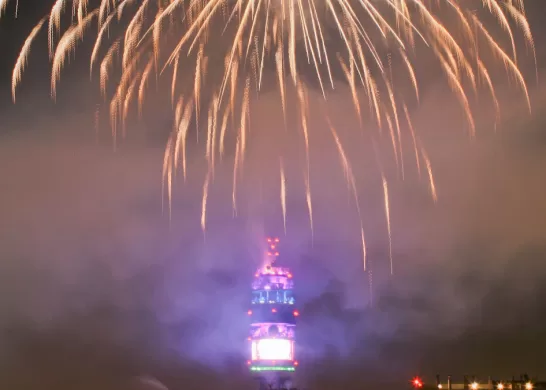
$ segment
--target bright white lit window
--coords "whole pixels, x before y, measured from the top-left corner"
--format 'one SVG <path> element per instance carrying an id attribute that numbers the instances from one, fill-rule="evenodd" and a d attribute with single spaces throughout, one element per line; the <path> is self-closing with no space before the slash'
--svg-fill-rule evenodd
<path id="1" fill-rule="evenodd" d="M 261 339 L 252 341 L 252 361 L 259 360 L 293 360 L 293 341 L 284 339 Z"/>

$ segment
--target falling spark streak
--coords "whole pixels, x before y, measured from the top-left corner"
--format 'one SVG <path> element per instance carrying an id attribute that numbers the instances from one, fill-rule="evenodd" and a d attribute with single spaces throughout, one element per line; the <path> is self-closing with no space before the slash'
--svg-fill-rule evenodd
<path id="1" fill-rule="evenodd" d="M 133 17 L 126 30 L 124 40 L 124 50 L 122 60 L 122 64 L 123 68 L 126 68 L 130 58 L 134 54 L 136 47 L 138 43 L 138 38 L 139 34 L 142 29 L 142 24 L 143 22 L 142 17 L 148 3 L 148 0 L 142 1 L 142 3 L 134 17 Z M 123 4 L 128 4 L 125 0 Z"/>
<path id="2" fill-rule="evenodd" d="M 417 145 L 417 141 L 415 133 L 407 106 L 404 103 L 404 111 L 406 119 L 412 138 L 415 156 L 416 161 L 416 165 L 419 176 L 421 176 L 421 171 L 419 155 Z"/>
<path id="3" fill-rule="evenodd" d="M 405 52 L 401 49 L 400 50 L 399 49 L 400 53 L 403 59 L 407 69 L 410 76 L 410 79 L 413 85 L 413 86 L 416 96 L 417 101 L 419 102 L 420 98 L 419 97 L 419 89 L 417 80 L 414 69 Z"/>
<path id="4" fill-rule="evenodd" d="M 201 227 L 204 234 L 206 230 L 207 205 L 209 186 L 209 181 L 211 176 L 211 172 L 209 171 L 206 176 L 203 187 L 202 207 L 201 218 Z"/>
<path id="5" fill-rule="evenodd" d="M 335 143 L 337 147 L 342 166 L 347 184 L 349 190 L 351 186 L 351 178 L 350 173 L 351 175 L 350 165 L 346 156 L 345 152 L 338 135 L 334 127 L 330 123 L 330 129 L 334 138 Z"/>
<path id="6" fill-rule="evenodd" d="M 460 82 L 460 80 L 454 72 L 452 68 L 449 67 L 447 61 L 441 62 L 442 67 L 446 73 L 448 82 L 452 89 L 456 94 L 460 101 L 467 119 L 468 123 L 470 127 L 470 132 L 471 136 L 475 136 L 475 125 L 473 117 L 468 99 Z"/>
<path id="7" fill-rule="evenodd" d="M 206 131 L 205 155 L 208 167 L 204 185 L 202 228 L 206 221 L 206 194 L 216 166 L 226 155 L 226 135 L 230 127 L 237 137 L 233 167 L 232 208 L 236 215 L 237 182 L 242 176 L 247 148 L 253 144 L 250 126 L 250 79 L 256 84 L 257 91 L 261 91 L 267 79 L 263 76 L 266 69 L 273 69 L 285 127 L 292 107 L 287 107 L 292 83 L 297 94 L 296 109 L 302 130 L 305 153 L 305 189 L 310 221 L 313 230 L 310 181 L 309 138 L 313 137 L 307 91 L 309 87 L 302 77 L 303 69 L 310 70 L 326 102 L 329 88 L 334 89 L 334 74 L 342 72 L 349 86 L 354 109 L 360 120 L 364 121 L 359 94 L 364 93 L 372 117 L 377 123 L 380 132 L 386 122 L 396 164 L 404 176 L 403 139 L 398 109 L 403 109 L 416 157 L 417 171 L 421 173 L 421 157 L 427 167 L 432 197 L 436 200 L 436 190 L 430 162 L 412 125 L 403 92 L 394 88 L 391 65 L 400 63 L 412 87 L 411 98 L 420 101 L 418 50 L 426 50 L 432 53 L 463 110 L 472 136 L 475 126 L 468 93 L 477 94 L 479 87 L 486 87 L 495 107 L 495 122 L 499 121 L 501 109 L 497 98 L 490 64 L 481 60 L 491 53 L 504 66 L 507 76 L 516 80 L 530 111 L 531 104 L 525 79 L 518 66 L 517 38 L 520 31 L 535 60 L 535 72 L 538 78 L 535 45 L 522 0 L 484 0 L 477 2 L 458 0 L 387 0 L 380 2 L 369 0 L 248 0 L 163 0 L 159 1 L 113 0 L 50 0 L 51 7 L 48 15 L 31 31 L 22 48 L 12 73 L 12 94 L 14 98 L 33 43 L 43 23 L 47 25 L 48 50 L 51 63 L 51 97 L 55 98 L 62 70 L 87 31 L 96 31 L 89 65 L 91 76 L 98 65 L 100 92 L 109 105 L 113 139 L 117 138 L 117 127 L 121 122 L 124 131 L 132 100 L 138 100 L 138 115 L 142 115 L 142 110 L 152 72 L 157 79 L 163 75 L 170 78 L 170 96 L 175 112 L 175 127 L 165 150 L 163 181 L 171 207 L 173 175 L 181 162 L 183 173 L 186 179 L 186 142 L 190 125 L 196 127 L 197 140 Z M 353 171 L 334 129 L 330 126 L 348 185 L 359 208 Z M 485 26 L 474 7 L 489 14 L 502 35 Z M 329 34 L 333 29 L 340 35 L 341 47 L 329 47 Z M 383 177 L 390 244 L 390 216 L 386 181 Z M 206 130 L 199 126 L 201 112 L 208 114 Z M 4 15 L 7 6 L 11 0 L 0 0 L 0 16 Z M 71 10 L 71 23 L 65 28 L 63 15 Z M 224 58 L 224 68 L 210 65 L 217 58 Z M 386 47 L 391 54 L 387 63 L 381 54 Z M 178 79 L 189 74 L 193 82 L 183 83 Z M 221 36 L 227 37 L 228 45 L 219 45 Z"/>
<path id="8" fill-rule="evenodd" d="M 334 127 L 329 123 L 330 129 L 334 138 L 340 157 L 347 182 L 347 184 L 351 191 L 354 198 L 359 220 L 362 233 L 363 229 L 362 215 L 358 196 L 358 192 L 356 186 L 354 175 L 350 164 L 347 158 L 342 144 L 336 131 Z M 364 240 L 362 241 L 363 249 L 362 248 L 364 254 L 366 250 Z"/>
<path id="9" fill-rule="evenodd" d="M 487 85 L 489 89 L 493 102 L 495 109 L 495 124 L 497 124 L 500 119 L 500 106 L 496 94 L 495 88 L 493 83 L 485 66 L 482 61 L 478 57 L 477 64 L 480 75 L 484 78 Z"/>
<path id="10" fill-rule="evenodd" d="M 98 13 L 95 11 L 86 16 L 86 18 L 80 23 L 70 28 L 63 36 L 59 42 L 53 58 L 51 84 L 51 89 L 52 97 L 55 98 L 56 94 L 56 85 L 60 78 L 60 73 L 65 62 L 68 51 L 75 51 L 75 41 L 84 37 L 83 36 L 84 30 L 88 27 L 94 16 Z"/>
<path id="11" fill-rule="evenodd" d="M 348 69 L 342 58 L 339 58 L 339 61 L 347 80 L 349 84 L 353 100 L 353 103 L 356 109 L 357 116 L 360 124 L 362 120 L 359 101 L 357 93 L 355 81 L 354 66 L 353 62 L 350 63 L 350 69 Z"/>
<path id="12" fill-rule="evenodd" d="M 310 186 L 309 177 L 306 177 L 305 181 L 306 195 L 306 202 L 308 210 L 309 220 L 312 238 L 314 235 L 314 231 L 313 212 L 311 194 L 311 190 Z"/>
<path id="13" fill-rule="evenodd" d="M 138 80 L 138 76 L 137 78 L 134 78 L 132 82 L 127 91 L 126 97 L 125 97 L 123 105 L 123 112 L 122 116 L 123 120 L 123 135 L 125 138 L 126 132 L 126 118 L 127 118 L 131 102 L 133 101 L 133 97 L 135 93 L 136 89 L 136 85 Z"/>
<path id="14" fill-rule="evenodd" d="M 240 142 L 241 140 L 240 159 L 241 159 L 240 163 L 243 164 L 246 150 L 247 140 L 247 126 L 248 118 L 250 114 L 249 107 L 249 98 L 250 80 L 251 79 L 247 78 L 245 87 L 243 95 L 243 101 L 241 111 Z"/>
<path id="15" fill-rule="evenodd" d="M 119 41 L 117 41 L 109 48 L 108 52 L 101 63 L 100 70 L 100 88 L 102 96 L 106 97 L 107 91 L 107 85 L 109 78 L 110 73 L 110 69 L 112 65 L 115 53 L 117 53 L 119 49 Z"/>
<path id="16" fill-rule="evenodd" d="M 487 39 L 494 51 L 502 60 L 506 68 L 514 75 L 525 95 L 526 100 L 529 112 L 531 112 L 531 104 L 530 99 L 525 80 L 520 70 L 515 63 L 505 52 L 499 45 L 492 37 L 488 31 L 478 19 L 474 14 L 473 16 L 475 23 L 483 33 L 483 34 Z"/>
<path id="17" fill-rule="evenodd" d="M 211 165 L 212 175 L 214 178 L 214 170 L 216 158 L 215 159 L 216 154 L 217 134 L 217 128 L 218 116 L 219 104 L 218 97 L 215 96 L 213 99 L 212 114 L 212 135 L 211 133 L 212 138 L 211 145 Z"/>
<path id="18" fill-rule="evenodd" d="M 92 76 L 94 64 L 96 63 L 101 45 L 104 35 L 108 32 L 108 28 L 111 22 L 114 18 L 116 14 L 112 12 L 108 17 L 100 29 L 95 42 L 90 61 L 90 77 Z"/>
<path id="19" fill-rule="evenodd" d="M 212 167 L 212 131 L 213 121 L 212 117 L 213 115 L 212 111 L 212 107 L 210 107 L 208 112 L 207 121 L 207 128 L 206 149 L 205 156 L 208 163 L 210 170 Z"/>
<path id="20" fill-rule="evenodd" d="M 173 74 L 171 86 L 171 103 L 173 103 L 174 105 L 175 98 L 176 84 L 178 71 L 179 63 L 179 56 L 177 56 L 174 65 L 173 70 Z"/>
<path id="21" fill-rule="evenodd" d="M 425 161 L 429 178 L 429 182 L 431 195 L 435 203 L 438 200 L 437 195 L 435 183 L 433 175 L 430 161 L 426 152 L 424 148 L 422 146 L 421 151 L 421 152 Z"/>
<path id="22" fill-rule="evenodd" d="M 283 164 L 282 159 L 280 159 L 280 195 L 282 211 L 284 231 L 286 235 L 286 181 Z"/>
<path id="23" fill-rule="evenodd" d="M 388 127 L 391 143 L 393 150 L 393 154 L 394 156 L 397 169 L 400 167 L 399 156 L 396 137 L 394 132 L 394 128 L 392 122 L 390 114 L 386 111 L 384 112 Z"/>
<path id="24" fill-rule="evenodd" d="M 513 19 L 515 19 L 525 36 L 526 42 L 531 48 L 535 65 L 536 80 L 538 84 L 538 68 L 535 47 L 534 41 L 530 26 L 528 21 L 523 11 L 523 3 L 524 2 L 520 1 L 519 9 L 514 6 L 511 2 L 504 4 L 505 8 L 506 7 Z"/>
<path id="25" fill-rule="evenodd" d="M 361 227 L 361 243 L 362 247 L 363 263 L 363 270 L 366 271 L 367 269 L 367 254 L 366 243 L 365 239 L 364 230 L 362 226 Z"/>
<path id="26" fill-rule="evenodd" d="M 284 83 L 283 64 L 283 59 L 282 46 L 280 46 L 276 54 L 276 66 L 278 78 L 279 88 L 282 106 L 283 116 L 286 125 L 286 108 L 285 87 Z"/>
<path id="27" fill-rule="evenodd" d="M 513 34 L 508 20 L 497 0 L 483 0 L 490 12 L 492 12 L 494 16 L 496 16 L 502 28 L 508 33 L 511 43 L 514 61 L 517 62 L 517 55 L 516 46 Z M 509 2 L 506 4 L 510 4 Z"/>
<path id="28" fill-rule="evenodd" d="M 220 142 L 220 151 L 219 149 L 220 154 L 220 158 L 223 158 L 225 149 L 225 136 L 227 127 L 227 123 L 229 118 L 229 114 L 230 114 L 229 110 L 226 110 L 223 117 L 221 127 L 219 144 Z"/>
<path id="29" fill-rule="evenodd" d="M 180 122 L 178 127 L 176 145 L 175 151 L 174 168 L 176 169 L 178 165 L 179 157 L 180 150 L 182 150 L 182 168 L 184 181 L 186 181 L 187 175 L 186 144 L 187 134 L 190 124 L 191 115 L 193 108 L 193 103 L 191 100 L 186 106 Z"/>
<path id="30" fill-rule="evenodd" d="M 152 59 L 150 59 L 143 72 L 140 83 L 139 87 L 138 96 L 138 109 L 139 117 L 142 116 L 142 111 L 146 88 L 152 68 L 154 65 L 154 63 Z"/>
<path id="31" fill-rule="evenodd" d="M 233 179 L 232 188 L 233 186 L 232 193 L 232 204 L 233 216 L 237 215 L 237 205 L 236 201 L 237 187 L 237 179 L 239 166 L 238 164 L 239 160 L 240 148 L 240 139 L 237 140 L 234 162 Z"/>
<path id="32" fill-rule="evenodd" d="M 203 54 L 203 47 L 201 47 L 197 58 L 195 70 L 194 87 L 195 114 L 196 122 L 196 128 L 199 129 L 200 102 L 201 80 L 201 65 Z M 196 133 L 199 134 L 199 131 Z"/>
<path id="33" fill-rule="evenodd" d="M 172 144 L 172 137 L 170 137 L 167 143 L 165 152 L 164 156 L 162 178 L 164 184 L 166 180 L 168 185 L 163 184 L 162 189 L 163 190 L 167 188 L 168 193 L 169 215 L 170 218 L 172 214 L 172 171 L 170 161 L 172 158 L 171 154 Z M 162 195 L 162 202 L 164 198 Z"/>
<path id="34" fill-rule="evenodd" d="M 46 19 L 44 18 L 34 27 L 32 31 L 27 38 L 23 46 L 16 62 L 16 64 L 13 70 L 12 81 L 12 97 L 14 103 L 16 99 L 16 90 L 18 85 L 21 80 L 24 69 L 26 65 L 30 49 L 33 41 L 44 23 Z M 0 13 L 3 11 L 6 5 L 6 2 L 0 4 Z"/>
<path id="35" fill-rule="evenodd" d="M 56 0 L 49 15 L 48 38 L 48 42 L 49 54 L 50 58 L 53 58 L 54 50 L 54 42 L 53 38 L 55 29 L 58 34 L 60 33 L 60 22 L 61 14 L 64 8 L 65 4 L 65 0 Z"/>
<path id="36" fill-rule="evenodd" d="M 5 11 L 7 7 L 8 3 L 8 0 L 0 0 L 0 15 L 2 15 Z"/>
<path id="37" fill-rule="evenodd" d="M 385 213 L 387 225 L 388 236 L 389 244 L 389 254 L 390 270 L 392 276 L 394 273 L 393 265 L 392 248 L 391 222 L 390 217 L 390 206 L 389 199 L 388 184 L 386 179 L 384 175 L 382 175 L 383 189 L 384 193 L 384 197 Z"/>
<path id="38" fill-rule="evenodd" d="M 304 138 L 305 151 L 306 165 L 306 175 L 307 181 L 309 181 L 310 169 L 309 144 L 309 137 L 307 117 L 308 117 L 307 108 L 308 107 L 307 94 L 305 89 L 303 85 L 299 81 L 297 90 L 300 107 L 300 117 L 302 127 L 302 131 Z"/>
<path id="39" fill-rule="evenodd" d="M 184 98 L 181 96 L 178 101 L 176 105 L 175 112 L 175 117 L 174 115 L 175 123 L 175 128 L 179 126 L 181 120 Z"/>
<path id="40" fill-rule="evenodd" d="M 405 174 L 404 162 L 403 155 L 403 146 L 401 136 L 401 132 L 399 120 L 398 115 L 398 110 L 391 83 L 386 82 L 387 90 L 388 90 L 389 98 L 391 104 L 391 108 L 393 113 L 396 127 L 398 144 L 399 158 L 401 169 L 402 178 L 404 178 Z M 392 128 L 392 124 L 389 120 L 389 126 L 392 135 L 392 131 L 393 132 Z"/>

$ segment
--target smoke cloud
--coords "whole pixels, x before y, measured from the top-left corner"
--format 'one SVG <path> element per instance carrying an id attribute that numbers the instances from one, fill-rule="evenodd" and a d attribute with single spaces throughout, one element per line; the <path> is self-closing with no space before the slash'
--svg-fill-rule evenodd
<path id="1" fill-rule="evenodd" d="M 543 82 L 531 88 L 534 111 L 529 116 L 520 93 L 508 85 L 499 85 L 503 120 L 496 126 L 486 96 L 472 102 L 479 130 L 474 140 L 468 137 L 463 116 L 446 85 L 436 79 L 424 83 L 420 105 L 411 109 L 413 122 L 430 157 L 439 202 L 431 200 L 428 175 L 422 161 L 419 175 L 410 138 L 404 140 L 404 173 L 396 166 L 388 135 L 366 121 L 361 128 L 353 111 L 350 93 L 342 86 L 329 96 L 328 115 L 341 138 L 355 177 L 367 247 L 366 266 L 373 271 L 371 293 L 369 273 L 364 273 L 359 221 L 354 197 L 349 191 L 318 92 L 311 89 L 310 148 L 313 225 L 311 229 L 304 188 L 305 160 L 295 115 L 290 109 L 285 123 L 277 94 L 264 94 L 254 100 L 251 117 L 252 139 L 237 196 L 237 216 L 232 209 L 232 150 L 216 172 L 209 197 L 206 234 L 200 228 L 204 165 L 202 141 L 192 135 L 187 182 L 178 174 L 171 209 L 161 186 L 164 138 L 171 128 L 170 102 L 152 98 L 143 120 L 132 120 L 114 152 L 105 112 L 96 109 L 96 96 L 77 96 L 83 85 L 64 83 L 56 106 L 47 103 L 47 88 L 31 96 L 30 85 L 40 71 L 33 69 L 17 106 L 3 105 L 0 135 L 0 221 L 0 332 L 0 385 L 12 389 L 59 388 L 198 388 L 251 386 L 244 367 L 250 278 L 261 261 L 262 238 L 268 234 L 281 236 L 281 261 L 294 269 L 301 312 L 298 339 L 302 363 L 301 381 L 309 388 L 358 387 L 381 383 L 400 383 L 418 372 L 507 375 L 524 372 L 543 375 L 544 332 L 540 326 L 546 314 L 540 303 L 544 298 L 546 218 L 544 170 L 546 163 L 542 112 L 546 94 Z M 382 171 L 389 182 L 394 277 L 390 275 L 390 256 L 381 178 Z M 280 203 L 279 150 L 283 157 L 288 189 L 286 236 Z"/>

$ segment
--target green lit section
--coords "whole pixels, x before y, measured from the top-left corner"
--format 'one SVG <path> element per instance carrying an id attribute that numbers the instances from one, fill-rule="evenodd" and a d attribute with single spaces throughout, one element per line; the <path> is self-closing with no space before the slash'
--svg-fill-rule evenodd
<path id="1" fill-rule="evenodd" d="M 295 372 L 295 367 L 291 367 L 273 366 L 252 366 L 251 365 L 250 370 L 255 372 L 270 371 L 282 371 Z"/>

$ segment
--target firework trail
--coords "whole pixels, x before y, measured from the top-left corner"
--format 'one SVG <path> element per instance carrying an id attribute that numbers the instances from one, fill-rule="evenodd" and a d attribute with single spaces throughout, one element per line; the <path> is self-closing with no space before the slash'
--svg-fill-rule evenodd
<path id="1" fill-rule="evenodd" d="M 388 184 L 386 179 L 383 175 L 382 177 L 384 197 L 385 215 L 387 224 L 387 228 L 389 245 L 389 255 L 390 269 L 392 275 L 394 272 L 393 264 L 392 249 L 392 238 L 391 229 L 390 206 L 389 197 Z"/>
<path id="2" fill-rule="evenodd" d="M 286 181 L 282 159 L 280 161 L 280 195 L 282 211 L 283 221 L 284 231 L 286 235 Z"/>
<path id="3" fill-rule="evenodd" d="M 201 225 L 203 232 L 205 232 L 207 212 L 207 205 L 209 189 L 209 183 L 211 175 L 211 174 L 210 170 L 206 175 L 203 187 L 202 205 L 201 220 Z"/>
<path id="4" fill-rule="evenodd" d="M 45 17 L 35 26 L 25 41 L 13 70 L 12 81 L 12 93 L 14 103 L 15 101 L 15 89 L 20 81 L 25 67 L 28 59 L 28 57 L 32 42 L 40 30 L 45 21 Z M 5 7 L 5 0 L 4 0 L 4 4 L 0 3 L 0 13 L 3 11 L 3 7 Z"/>
<path id="5" fill-rule="evenodd" d="M 307 206 L 308 210 L 309 220 L 312 238 L 314 237 L 313 210 L 312 205 L 311 190 L 310 183 L 308 177 L 306 177 L 305 181 L 306 201 Z"/>
<path id="6" fill-rule="evenodd" d="M 140 115 L 151 75 L 171 78 L 170 96 L 175 110 L 175 126 L 165 152 L 163 178 L 170 204 L 172 196 L 173 177 L 181 159 L 183 173 L 186 178 L 186 138 L 192 124 L 200 131 L 201 113 L 206 113 L 206 162 L 208 166 L 203 190 L 201 228 L 206 229 L 207 195 L 213 182 L 215 165 L 222 161 L 225 151 L 224 141 L 228 127 L 237 133 L 233 166 L 232 212 L 237 213 L 237 182 L 241 180 L 245 156 L 249 142 L 250 88 L 262 89 L 265 69 L 275 71 L 279 98 L 286 124 L 288 92 L 297 93 L 307 167 L 309 167 L 309 146 L 314 134 L 308 126 L 308 103 L 305 84 L 299 72 L 312 72 L 325 100 L 329 90 L 334 88 L 334 73 L 337 68 L 345 75 L 358 119 L 362 121 L 362 94 L 366 98 L 372 117 L 380 128 L 387 126 L 397 167 L 404 176 L 402 130 L 408 128 L 411 133 L 417 164 L 420 172 L 419 150 L 427 168 L 432 197 L 437 199 L 430 161 L 413 127 L 401 93 L 394 88 L 392 61 L 399 59 L 412 86 L 415 99 L 419 102 L 419 85 L 415 62 L 417 49 L 423 48 L 433 53 L 466 117 L 470 134 L 474 134 L 475 126 L 468 95 L 485 86 L 494 103 L 497 121 L 500 110 L 489 66 L 503 64 L 508 76 L 516 81 L 530 109 L 530 103 L 525 80 L 517 64 L 517 32 L 521 33 L 534 56 L 534 41 L 525 13 L 524 0 L 486 0 L 471 2 L 459 0 L 226 0 L 96 0 L 54 0 L 47 16 L 49 53 L 52 64 L 51 95 L 55 99 L 57 87 L 65 62 L 88 31 L 97 31 L 91 56 L 90 71 L 99 66 L 101 92 L 109 102 L 113 136 L 116 137 L 118 124 L 125 125 L 132 101 L 137 100 Z M 12 91 L 14 100 L 30 48 L 44 21 L 39 21 L 24 44 L 13 73 Z M 219 77 L 214 77 L 210 64 L 211 55 L 223 55 L 223 69 Z M 305 173 L 307 203 L 312 227 L 311 188 L 308 169 Z M 497 31 L 491 32 L 479 16 L 494 15 Z M 193 83 L 181 83 L 177 79 L 189 73 L 193 74 Z M 495 39 L 499 32 L 504 34 L 509 51 L 503 48 L 504 43 Z M 346 176 L 351 168 L 346 156 L 341 156 Z M 4 13 L 9 2 L 14 0 L 0 0 L 0 14 Z M 343 47 L 330 47 L 335 36 L 339 36 Z M 492 54 L 498 61 L 486 65 L 485 57 Z M 348 181 L 350 191 L 357 192 L 353 178 Z M 120 57 L 121 69 L 114 67 L 114 57 Z M 113 33 L 114 25 L 121 25 L 121 34 Z M 113 94 L 107 94 L 109 83 L 115 86 Z M 336 149 L 341 153 L 343 149 L 336 138 Z M 388 198 L 385 194 L 389 234 Z M 388 59 L 380 53 L 389 51 Z M 388 189 L 383 177 L 384 193 Z"/>
<path id="7" fill-rule="evenodd" d="M 361 238 L 362 248 L 363 254 L 362 252 L 363 258 L 363 268 L 365 272 L 367 269 L 367 256 L 366 243 L 364 234 L 364 230 L 361 226 Z"/>

